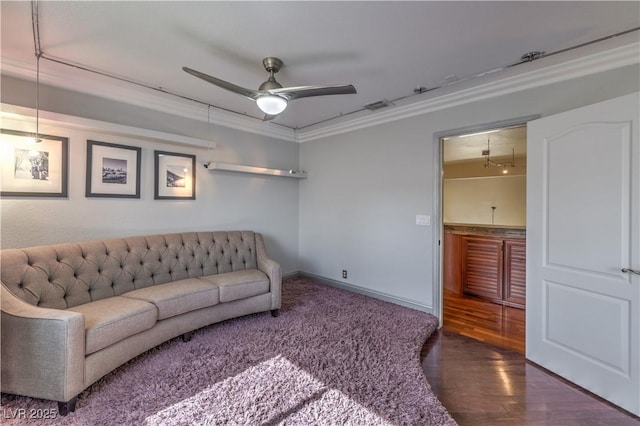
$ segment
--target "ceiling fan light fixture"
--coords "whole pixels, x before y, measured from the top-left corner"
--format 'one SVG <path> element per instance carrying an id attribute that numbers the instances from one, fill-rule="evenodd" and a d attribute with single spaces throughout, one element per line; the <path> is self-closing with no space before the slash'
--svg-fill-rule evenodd
<path id="1" fill-rule="evenodd" d="M 277 115 L 284 111 L 287 106 L 287 100 L 280 96 L 274 95 L 265 95 L 257 98 L 256 102 L 258 106 L 265 114 L 272 115 Z"/>
<path id="2" fill-rule="evenodd" d="M 267 81 L 263 82 L 257 90 L 248 89 L 195 70 L 187 67 L 181 68 L 186 72 L 194 76 L 224 89 L 242 96 L 256 102 L 261 111 L 265 113 L 264 122 L 275 118 L 287 108 L 288 102 L 297 99 L 311 97 L 330 95 L 353 94 L 358 93 L 353 85 L 318 85 L 306 86 L 284 87 L 275 80 L 274 74 L 278 72 L 284 63 L 279 59 L 274 57 L 268 57 L 263 59 L 263 65 L 265 69 L 270 75 Z"/>

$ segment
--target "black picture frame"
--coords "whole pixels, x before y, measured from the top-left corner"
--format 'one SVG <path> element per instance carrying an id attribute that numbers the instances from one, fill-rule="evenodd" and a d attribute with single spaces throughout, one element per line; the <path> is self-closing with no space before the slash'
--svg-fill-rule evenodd
<path id="1" fill-rule="evenodd" d="M 67 137 L 42 134 L 38 134 L 38 142 L 35 141 L 36 133 L 6 129 L 0 129 L 0 158 L 2 158 L 2 175 L 0 179 L 0 197 L 51 197 L 66 198 L 68 194 L 68 176 L 69 142 Z"/>
<path id="2" fill-rule="evenodd" d="M 141 147 L 117 144 L 92 140 L 87 140 L 86 184 L 85 197 L 127 198 L 140 198 L 141 176 Z"/>
<path id="3" fill-rule="evenodd" d="M 154 199 L 159 200 L 179 199 L 184 200 L 196 200 L 196 156 L 191 154 L 187 154 L 155 150 L 154 153 Z"/>

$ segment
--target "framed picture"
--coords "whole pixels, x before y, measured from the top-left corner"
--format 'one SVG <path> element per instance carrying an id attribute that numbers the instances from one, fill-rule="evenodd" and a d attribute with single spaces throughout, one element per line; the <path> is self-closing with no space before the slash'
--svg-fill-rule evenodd
<path id="1" fill-rule="evenodd" d="M 161 151 L 154 151 L 155 179 L 155 190 L 154 199 L 188 199 L 195 200 L 196 172 L 195 168 L 196 164 L 196 156 L 194 155 L 176 153 Z"/>
<path id="2" fill-rule="evenodd" d="M 87 140 L 86 197 L 107 197 L 130 198 L 140 198 L 141 148 L 110 143 Z"/>
<path id="3" fill-rule="evenodd" d="M 68 179 L 68 138 L 41 134 L 38 135 L 38 142 L 36 142 L 34 133 L 4 129 L 0 129 L 0 157 L 1 161 L 0 178 L 0 195 L 12 197 L 67 197 Z"/>

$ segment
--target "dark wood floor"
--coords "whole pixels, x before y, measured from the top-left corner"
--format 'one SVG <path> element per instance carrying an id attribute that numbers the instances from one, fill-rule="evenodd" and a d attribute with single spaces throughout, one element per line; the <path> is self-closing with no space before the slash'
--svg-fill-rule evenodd
<path id="1" fill-rule="evenodd" d="M 443 300 L 443 325 L 445 329 L 488 343 L 513 350 L 525 354 L 525 310 L 497 304 L 479 299 L 457 294 L 445 289 Z"/>
<path id="2" fill-rule="evenodd" d="M 623 411 L 551 373 L 525 360 L 524 353 L 524 312 L 472 299 L 464 301 L 469 309 L 465 311 L 458 302 L 447 307 L 446 299 L 444 306 L 444 327 L 429 338 L 422 351 L 422 364 L 424 372 L 435 394 L 460 425 L 550 425 L 611 426 L 640 425 L 640 419 Z"/>

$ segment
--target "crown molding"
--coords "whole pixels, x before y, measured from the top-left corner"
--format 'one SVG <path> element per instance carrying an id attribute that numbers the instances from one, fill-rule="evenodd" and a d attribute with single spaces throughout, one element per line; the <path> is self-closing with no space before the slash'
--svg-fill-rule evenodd
<path id="1" fill-rule="evenodd" d="M 40 83 L 44 84 L 136 106 L 168 114 L 204 122 L 261 135 L 289 141 L 295 141 L 295 133 L 292 129 L 269 122 L 264 122 L 260 119 L 230 112 L 220 109 L 212 108 L 208 118 L 206 102 L 201 104 L 147 88 L 136 86 L 126 82 L 110 79 L 106 77 L 96 77 L 88 72 L 70 79 L 61 67 L 56 69 L 40 70 Z M 2 73 L 8 75 L 32 81 L 36 81 L 36 74 L 32 63 L 21 62 L 2 59 Z"/>
<path id="2" fill-rule="evenodd" d="M 344 117 L 304 129 L 295 130 L 253 117 L 213 108 L 208 118 L 207 107 L 188 100 L 108 78 L 91 78 L 88 72 L 86 77 L 69 79 L 62 68 L 41 72 L 40 79 L 42 83 L 121 102 L 156 111 L 274 138 L 302 143 L 453 107 L 459 105 L 483 100 L 597 73 L 640 63 L 640 42 L 636 33 L 632 33 L 595 44 L 554 55 L 440 88 L 423 94 L 429 98 L 419 102 L 396 106 L 391 109 L 374 112 L 363 112 L 364 116 L 353 118 Z M 34 81 L 37 77 L 32 64 L 7 61 L 2 61 L 2 73 Z"/>
<path id="3" fill-rule="evenodd" d="M 162 132 L 90 119 L 40 110 L 38 120 L 41 126 L 48 126 L 59 128 L 79 129 L 100 132 L 118 136 L 135 137 L 151 141 L 198 148 L 216 149 L 217 144 L 211 141 L 180 135 Z M 4 123 L 8 120 L 25 124 L 28 128 L 23 131 L 33 131 L 36 123 L 36 109 L 0 103 L 0 122 Z"/>
<path id="4" fill-rule="evenodd" d="M 449 108 L 463 104 L 474 102 L 581 77 L 640 63 L 640 41 L 574 59 L 561 61 L 561 58 L 546 57 L 522 66 L 529 68 L 521 71 L 514 68 L 493 74 L 482 82 L 475 81 L 465 82 L 472 87 L 461 87 L 450 86 L 434 91 L 432 98 L 372 114 L 367 116 L 353 119 L 337 124 L 321 126 L 315 129 L 297 131 L 297 141 L 303 143 L 356 130 Z M 451 92 L 439 95 L 436 93 L 448 90 Z"/>

